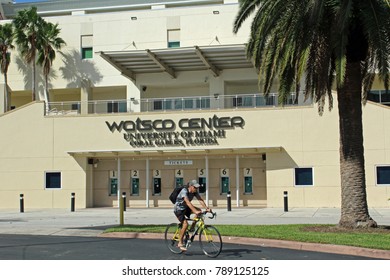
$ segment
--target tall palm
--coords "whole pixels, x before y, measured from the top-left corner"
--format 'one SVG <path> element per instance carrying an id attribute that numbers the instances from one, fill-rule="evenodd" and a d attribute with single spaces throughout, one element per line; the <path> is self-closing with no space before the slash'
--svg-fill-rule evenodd
<path id="1" fill-rule="evenodd" d="M 5 91 L 5 109 L 7 112 L 10 108 L 9 96 L 8 87 L 8 76 L 7 76 L 9 64 L 10 64 L 10 55 L 9 50 L 10 50 L 14 49 L 13 40 L 13 31 L 12 24 L 8 23 L 5 24 L 1 25 L 0 26 L 0 70 L 3 75 L 4 75 Z"/>
<path id="2" fill-rule="evenodd" d="M 65 44 L 65 42 L 60 36 L 59 38 L 60 29 L 57 24 L 55 24 L 48 22 L 44 22 L 41 28 L 41 31 L 38 37 L 37 43 L 38 47 L 38 57 L 37 61 L 38 65 L 42 66 L 44 76 L 45 80 L 45 97 L 47 104 L 49 101 L 49 92 L 48 77 L 54 60 L 56 56 L 56 50 L 60 50 Z"/>
<path id="3" fill-rule="evenodd" d="M 233 31 L 237 32 L 245 20 L 254 13 L 247 50 L 247 54 L 254 62 L 264 82 L 264 91 L 267 96 L 275 76 L 280 80 L 279 92 L 283 102 L 291 91 L 299 92 L 301 78 L 305 75 L 305 96 L 313 98 L 318 104 L 320 114 L 322 114 L 326 98 L 329 98 L 329 109 L 332 109 L 332 84 L 336 85 L 339 115 L 340 143 L 341 205 L 340 227 L 375 227 L 376 223 L 369 215 L 367 204 L 362 121 L 362 105 L 372 84 L 375 70 L 387 89 L 389 88 L 390 50 L 390 8 L 387 0 L 240 0 L 240 7 L 235 20 Z"/>
<path id="4" fill-rule="evenodd" d="M 19 11 L 13 21 L 15 28 L 16 43 L 20 52 L 25 60 L 27 64 L 30 64 L 32 68 L 32 101 L 36 100 L 36 66 L 37 44 L 37 38 L 44 21 L 37 13 L 37 7 L 31 7 L 31 8 Z"/>

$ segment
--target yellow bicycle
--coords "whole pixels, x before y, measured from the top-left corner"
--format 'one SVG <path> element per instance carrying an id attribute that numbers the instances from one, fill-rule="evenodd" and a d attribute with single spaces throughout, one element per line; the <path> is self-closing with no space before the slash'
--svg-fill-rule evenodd
<path id="1" fill-rule="evenodd" d="M 184 237 L 184 243 L 186 248 L 188 249 L 194 241 L 196 235 L 199 235 L 199 240 L 200 246 L 205 255 L 209 256 L 214 258 L 218 256 L 222 250 L 222 240 L 221 236 L 219 232 L 214 226 L 210 225 L 206 225 L 204 220 L 207 213 L 209 213 L 213 216 L 207 218 L 212 219 L 216 217 L 216 213 L 210 212 L 205 211 L 198 215 L 192 219 L 186 219 L 193 222 L 189 225 Z M 167 226 L 165 233 L 165 242 L 170 251 L 176 254 L 183 253 L 177 246 L 179 242 L 180 238 L 180 233 L 182 225 L 181 223 L 172 223 Z M 190 231 L 191 228 L 194 231 Z"/>

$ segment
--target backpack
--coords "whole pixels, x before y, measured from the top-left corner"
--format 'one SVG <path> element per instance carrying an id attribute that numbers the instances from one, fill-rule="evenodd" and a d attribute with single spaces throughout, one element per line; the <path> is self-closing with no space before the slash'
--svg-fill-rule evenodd
<path id="1" fill-rule="evenodd" d="M 177 186 L 179 187 L 175 187 L 171 194 L 169 196 L 170 201 L 174 204 L 176 203 L 176 201 L 177 197 L 183 188 L 185 188 L 185 186 Z"/>

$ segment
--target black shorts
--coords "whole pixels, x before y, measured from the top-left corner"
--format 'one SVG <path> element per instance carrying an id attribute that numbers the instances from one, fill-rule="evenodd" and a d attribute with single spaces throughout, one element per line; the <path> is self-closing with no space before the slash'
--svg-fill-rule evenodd
<path id="1" fill-rule="evenodd" d="M 179 210 L 174 212 L 174 213 L 180 222 L 182 223 L 186 218 L 190 218 L 190 216 L 192 212 L 190 208 L 186 208 L 185 210 Z"/>

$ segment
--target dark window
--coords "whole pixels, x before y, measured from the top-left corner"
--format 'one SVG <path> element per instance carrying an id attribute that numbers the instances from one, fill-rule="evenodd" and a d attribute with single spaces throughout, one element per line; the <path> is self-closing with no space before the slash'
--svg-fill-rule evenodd
<path id="1" fill-rule="evenodd" d="M 170 29 L 172 30 L 167 30 L 167 42 L 168 48 L 176 48 L 180 47 L 180 29 Z"/>
<path id="2" fill-rule="evenodd" d="M 46 189 L 60 189 L 61 187 L 61 172 L 46 172 L 45 175 L 45 185 Z"/>
<path id="3" fill-rule="evenodd" d="M 234 97 L 233 100 L 233 107 L 238 107 L 242 106 L 242 97 Z"/>
<path id="4" fill-rule="evenodd" d="M 126 112 L 127 106 L 126 102 L 110 102 L 108 103 L 107 104 L 107 112 L 109 113 Z"/>
<path id="5" fill-rule="evenodd" d="M 298 186 L 312 186 L 313 184 L 313 169 L 311 168 L 295 168 L 295 185 Z"/>
<path id="6" fill-rule="evenodd" d="M 157 100 L 153 102 L 153 109 L 156 110 L 162 110 L 163 108 L 163 101 L 161 100 Z"/>
<path id="7" fill-rule="evenodd" d="M 377 173 L 376 171 L 377 177 L 377 185 L 390 185 L 390 166 L 377 166 Z"/>
<path id="8" fill-rule="evenodd" d="M 207 184 L 206 182 L 206 178 L 204 177 L 200 177 L 199 176 L 198 181 L 200 185 L 199 189 L 199 193 L 205 193 L 206 191 Z"/>
<path id="9" fill-rule="evenodd" d="M 179 48 L 180 46 L 180 42 L 178 41 L 174 41 L 176 42 L 168 42 L 168 48 Z"/>
<path id="10" fill-rule="evenodd" d="M 86 48 L 82 48 L 82 59 L 92 59 L 93 57 L 93 48 L 91 47 L 84 47 Z"/>

